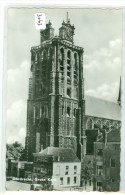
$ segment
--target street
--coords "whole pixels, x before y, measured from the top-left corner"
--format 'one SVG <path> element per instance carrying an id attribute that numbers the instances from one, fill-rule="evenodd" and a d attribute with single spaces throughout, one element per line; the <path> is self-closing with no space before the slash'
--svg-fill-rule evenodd
<path id="1" fill-rule="evenodd" d="M 6 190 L 13 191 L 29 191 L 30 189 L 30 184 L 20 182 L 11 180 L 12 181 L 6 181 Z M 90 192 L 88 191 L 93 191 L 93 187 L 91 186 L 86 186 L 86 188 L 85 190 L 85 186 L 83 187 L 78 187 L 72 188 L 74 187 L 67 188 L 63 187 L 65 188 L 56 189 L 56 190 L 63 191 L 68 189 L 70 191 L 74 190 L 74 191 L 78 190 L 79 191 L 85 191 Z"/>
<path id="2" fill-rule="evenodd" d="M 12 191 L 10 190 L 15 191 L 20 191 L 18 190 L 25 191 L 29 191 L 30 189 L 30 184 L 20 182 L 11 180 L 12 181 L 6 181 L 6 190 L 8 190 Z"/>

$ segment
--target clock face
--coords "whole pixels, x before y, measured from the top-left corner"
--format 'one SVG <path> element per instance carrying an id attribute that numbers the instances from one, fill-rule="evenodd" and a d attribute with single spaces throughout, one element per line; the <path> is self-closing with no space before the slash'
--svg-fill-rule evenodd
<path id="1" fill-rule="evenodd" d="M 73 40 L 73 36 L 72 29 L 67 28 L 65 32 L 65 39 L 70 40 L 68 41 L 72 41 Z"/>

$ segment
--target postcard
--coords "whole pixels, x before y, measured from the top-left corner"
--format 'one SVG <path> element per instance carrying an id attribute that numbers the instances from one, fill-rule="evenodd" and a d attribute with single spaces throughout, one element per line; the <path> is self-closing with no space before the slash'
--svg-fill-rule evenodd
<path id="1" fill-rule="evenodd" d="M 122 58 L 123 48 L 123 10 L 114 8 L 110 9 L 78 8 L 57 8 L 13 7 L 9 6 L 7 10 L 7 105 L 6 144 L 6 191 L 13 191 L 20 190 L 25 191 L 33 190 L 31 191 L 84 191 L 115 192 L 120 190 L 120 156 L 121 134 L 121 99 L 122 69 L 123 63 Z"/>

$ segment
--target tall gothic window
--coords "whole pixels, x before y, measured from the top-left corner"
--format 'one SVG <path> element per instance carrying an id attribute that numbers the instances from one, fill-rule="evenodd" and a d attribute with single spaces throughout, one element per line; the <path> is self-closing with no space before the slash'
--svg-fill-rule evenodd
<path id="1" fill-rule="evenodd" d="M 94 123 L 94 128 L 99 128 L 100 130 L 102 125 L 101 124 L 101 120 L 97 120 L 95 124 Z"/>
<path id="2" fill-rule="evenodd" d="M 35 57 L 35 62 L 37 62 L 37 59 L 38 57 L 36 52 Z"/>
<path id="3" fill-rule="evenodd" d="M 92 129 L 93 127 L 93 123 L 92 119 L 89 119 L 87 120 L 86 129 Z"/>
<path id="4" fill-rule="evenodd" d="M 67 82 L 69 83 L 71 80 L 71 52 L 69 50 L 67 53 Z"/>
<path id="5" fill-rule="evenodd" d="M 50 70 L 52 70 L 53 62 L 54 59 L 53 50 L 54 49 L 50 48 L 50 62 L 51 60 L 50 66 Z"/>
<path id="6" fill-rule="evenodd" d="M 67 107 L 67 116 L 70 116 L 70 107 Z"/>
<path id="7" fill-rule="evenodd" d="M 37 56 L 37 63 L 39 61 L 40 57 L 40 53 L 38 51 Z"/>
<path id="8" fill-rule="evenodd" d="M 60 53 L 60 70 L 63 76 L 64 64 L 64 50 L 65 49 L 61 48 Z"/>
<path id="9" fill-rule="evenodd" d="M 41 51 L 40 58 L 42 62 L 43 60 L 43 51 Z"/>
<path id="10" fill-rule="evenodd" d="M 109 131 L 110 127 L 110 123 L 111 122 L 107 121 L 103 124 L 103 129 L 106 129 L 104 130 Z"/>
<path id="11" fill-rule="evenodd" d="M 71 97 L 71 88 L 67 88 L 67 93 L 68 97 Z"/>
<path id="12" fill-rule="evenodd" d="M 76 108 L 74 108 L 74 112 L 73 116 L 76 117 Z"/>
<path id="13" fill-rule="evenodd" d="M 62 104 L 62 116 L 64 113 L 64 106 Z"/>
<path id="14" fill-rule="evenodd" d="M 110 125 L 110 122 L 108 121 L 107 120 L 106 124 L 105 124 L 108 129 L 109 129 Z"/>
<path id="15" fill-rule="evenodd" d="M 47 58 L 47 53 L 44 49 L 43 54 L 43 59 L 46 60 Z"/>
<path id="16" fill-rule="evenodd" d="M 77 85 L 78 73 L 78 69 L 77 58 L 77 54 L 75 52 L 74 57 L 74 81 Z"/>
<path id="17" fill-rule="evenodd" d="M 32 52 L 31 57 L 31 61 L 34 62 L 35 60 L 35 54 L 36 53 Z"/>
<path id="18" fill-rule="evenodd" d="M 115 129 L 119 128 L 118 127 L 118 123 L 117 122 L 113 123 L 114 130 Z"/>
<path id="19" fill-rule="evenodd" d="M 46 65 L 47 53 L 45 49 L 43 52 L 43 57 L 42 70 L 42 78 L 44 82 L 46 79 Z"/>

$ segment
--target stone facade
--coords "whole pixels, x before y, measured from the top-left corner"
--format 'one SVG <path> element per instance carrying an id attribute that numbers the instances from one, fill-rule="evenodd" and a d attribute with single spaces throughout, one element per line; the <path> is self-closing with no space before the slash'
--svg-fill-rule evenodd
<path id="1" fill-rule="evenodd" d="M 84 90 L 83 67 L 83 48 L 75 46 L 73 43 L 74 26 L 72 26 L 68 19 L 67 23 L 63 22 L 62 26 L 59 30 L 59 37 L 54 36 L 54 30 L 50 22 L 46 25 L 46 29 L 41 32 L 41 45 L 36 47 L 31 48 L 31 76 L 29 80 L 29 96 L 27 106 L 27 128 L 26 143 L 27 159 L 31 161 L 32 159 L 31 152 L 39 152 L 41 144 L 45 148 L 49 146 L 72 148 L 75 152 L 79 154 L 79 158 L 81 158 L 84 142 L 84 121 L 85 109 Z"/>
<path id="2" fill-rule="evenodd" d="M 93 102 L 88 111 L 88 98 L 84 96 L 83 60 L 83 55 L 84 51 L 83 48 L 74 45 L 73 38 L 75 29 L 73 24 L 72 26 L 68 18 L 67 21 L 62 23 L 62 25 L 59 31 L 59 36 L 54 36 L 54 30 L 50 21 L 46 26 L 46 29 L 41 31 L 40 34 L 41 45 L 31 48 L 31 75 L 29 81 L 29 97 L 27 103 L 27 123 L 26 146 L 27 160 L 31 162 L 33 158 L 32 153 L 39 152 L 42 144 L 44 150 L 47 146 L 53 147 L 72 148 L 81 161 L 87 153 L 93 154 L 93 150 L 88 152 L 88 148 L 95 142 L 100 130 L 107 128 L 108 130 L 114 127 L 120 128 L 120 117 L 120 95 L 119 93 L 118 103 L 113 104 L 101 101 L 98 105 L 98 101 Z M 88 133 L 92 138 L 95 133 L 93 140 L 89 139 Z M 95 111 L 91 112 L 96 104 Z M 105 115 L 100 115 L 100 113 L 105 113 Z M 113 116 L 115 112 L 118 116 Z M 96 111 L 99 106 L 100 110 Z M 113 113 L 109 113 L 114 109 Z"/>
<path id="3" fill-rule="evenodd" d="M 116 129 L 108 132 L 105 132 L 102 137 L 98 141 L 94 143 L 94 182 L 93 189 L 97 191 L 119 191 L 120 181 L 120 131 Z"/>
<path id="4" fill-rule="evenodd" d="M 68 189 L 70 187 L 78 187 L 80 186 L 81 172 L 81 163 L 72 149 L 61 148 L 53 147 L 49 147 L 37 153 L 34 153 L 33 172 L 33 180 L 40 184 L 43 184 L 45 179 L 46 182 L 50 182 L 53 187 L 53 189 L 67 188 Z M 70 156 L 69 154 L 70 152 Z"/>

